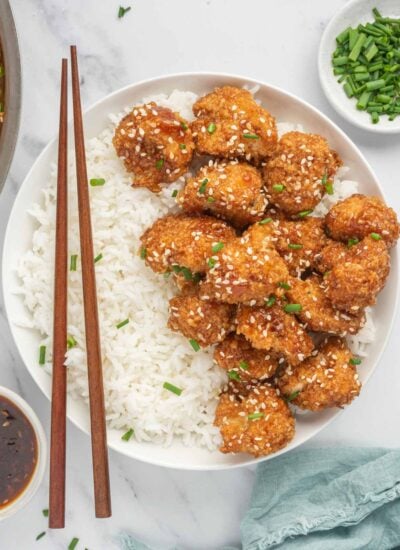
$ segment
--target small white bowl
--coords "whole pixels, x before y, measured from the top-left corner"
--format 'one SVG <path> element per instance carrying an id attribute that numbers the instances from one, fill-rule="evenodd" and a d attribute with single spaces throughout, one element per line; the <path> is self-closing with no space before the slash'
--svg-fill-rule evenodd
<path id="1" fill-rule="evenodd" d="M 28 484 L 20 495 L 7 506 L 0 508 L 0 521 L 1 521 L 11 516 L 24 507 L 32 498 L 38 489 L 42 481 L 46 467 L 47 449 L 47 444 L 44 430 L 37 416 L 33 410 L 24 399 L 14 392 L 7 388 L 0 386 L 0 395 L 8 399 L 23 412 L 33 427 L 37 442 L 38 449 L 38 453 L 36 466 L 32 476 Z"/>
<path id="2" fill-rule="evenodd" d="M 384 17 L 400 17 L 400 0 L 351 0 L 331 19 L 322 36 L 319 49 L 318 62 L 318 68 L 321 85 L 328 100 L 334 109 L 349 122 L 361 128 L 375 133 L 390 134 L 400 133 L 400 116 L 393 121 L 389 121 L 387 116 L 382 116 L 378 124 L 373 124 L 369 113 L 357 110 L 354 98 L 349 99 L 346 95 L 341 84 L 336 81 L 338 77 L 334 75 L 331 60 L 332 54 L 336 48 L 336 37 L 349 26 L 355 27 L 359 24 L 373 21 L 372 9 L 376 6 Z"/>

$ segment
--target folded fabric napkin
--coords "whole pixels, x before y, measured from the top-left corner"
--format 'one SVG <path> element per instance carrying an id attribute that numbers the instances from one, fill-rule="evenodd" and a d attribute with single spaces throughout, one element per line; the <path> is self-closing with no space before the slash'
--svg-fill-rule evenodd
<path id="1" fill-rule="evenodd" d="M 391 550 L 400 547 L 400 450 L 364 448 L 324 448 L 294 451 L 261 464 L 258 468 L 250 507 L 241 524 L 242 546 L 243 550 L 261 550 L 273 548 L 296 550 Z M 150 550 L 146 546 L 124 533 L 119 539 L 121 547 L 125 550 Z"/>

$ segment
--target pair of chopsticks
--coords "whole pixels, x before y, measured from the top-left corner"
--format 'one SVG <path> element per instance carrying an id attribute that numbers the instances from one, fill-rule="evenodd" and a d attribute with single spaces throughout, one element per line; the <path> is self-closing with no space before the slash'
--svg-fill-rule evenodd
<path id="1" fill-rule="evenodd" d="M 103 518 L 111 516 L 111 506 L 105 416 L 100 340 L 90 208 L 83 128 L 77 55 L 76 46 L 71 46 L 71 66 L 75 147 L 82 275 L 90 409 L 90 413 L 95 512 L 96 517 Z M 55 263 L 52 396 L 51 417 L 50 474 L 49 507 L 49 528 L 62 528 L 65 524 L 65 481 L 66 459 L 66 405 L 67 371 L 65 364 L 65 356 L 67 348 L 67 284 L 68 262 L 68 199 L 67 180 L 68 132 L 67 128 L 68 106 L 68 60 L 62 59 L 58 158 Z"/>

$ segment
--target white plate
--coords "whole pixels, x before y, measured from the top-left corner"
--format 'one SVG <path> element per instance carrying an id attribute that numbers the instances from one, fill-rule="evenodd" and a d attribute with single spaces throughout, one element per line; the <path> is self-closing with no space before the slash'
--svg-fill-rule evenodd
<path id="1" fill-rule="evenodd" d="M 349 26 L 355 27 L 373 20 L 372 8 L 377 7 L 382 15 L 388 17 L 400 18 L 400 4 L 399 0 L 357 0 L 351 0 L 331 19 L 325 30 L 321 39 L 318 58 L 318 67 L 320 82 L 326 96 L 333 108 L 349 122 L 363 129 L 377 133 L 400 133 L 400 116 L 393 121 L 389 121 L 387 116 L 382 116 L 378 124 L 372 124 L 370 114 L 356 109 L 356 101 L 347 97 L 341 84 L 336 81 L 338 77 L 333 74 L 331 59 L 332 54 L 336 48 L 336 37 Z"/>
<path id="2" fill-rule="evenodd" d="M 261 86 L 257 96 L 270 111 L 281 121 L 300 123 L 309 131 L 321 134 L 327 138 L 331 146 L 337 150 L 350 170 L 349 177 L 359 181 L 364 193 L 382 196 L 381 187 L 366 160 L 347 136 L 325 116 L 310 105 L 290 94 L 272 86 L 237 76 L 199 73 L 167 76 L 131 85 L 114 93 L 102 100 L 86 111 L 84 118 L 86 138 L 94 137 L 108 124 L 107 113 L 119 112 L 125 107 L 140 101 L 145 96 L 164 92 L 169 93 L 175 89 L 190 90 L 200 95 L 217 86 L 229 84 L 241 87 L 245 84 Z M 37 333 L 13 325 L 13 319 L 20 318 L 25 312 L 21 297 L 12 292 L 20 284 L 14 271 L 18 258 L 30 248 L 32 236 L 35 226 L 33 220 L 26 213 L 33 203 L 41 200 L 41 189 L 48 178 L 50 162 L 56 162 L 57 142 L 53 140 L 40 155 L 22 185 L 13 206 L 6 233 L 3 256 L 3 289 L 7 314 L 15 341 L 25 365 L 46 396 L 50 397 L 51 379 L 37 363 L 37 356 L 40 338 Z M 176 468 L 198 470 L 222 469 L 254 463 L 264 459 L 256 460 L 247 455 L 227 455 L 196 448 L 187 448 L 177 442 L 167 449 L 153 444 L 121 441 L 121 431 L 108 430 L 108 445 L 117 451 L 134 458 L 150 463 Z M 361 380 L 365 383 L 375 368 L 386 344 L 395 314 L 398 285 L 398 263 L 396 250 L 391 261 L 393 265 L 390 277 L 376 307 L 377 330 L 376 341 L 370 348 L 369 355 L 360 369 Z M 298 417 L 296 436 L 290 445 L 280 452 L 285 453 L 314 436 L 339 413 L 339 409 Z M 83 403 L 68 399 L 68 417 L 84 431 L 89 433 L 89 417 L 87 408 Z"/>

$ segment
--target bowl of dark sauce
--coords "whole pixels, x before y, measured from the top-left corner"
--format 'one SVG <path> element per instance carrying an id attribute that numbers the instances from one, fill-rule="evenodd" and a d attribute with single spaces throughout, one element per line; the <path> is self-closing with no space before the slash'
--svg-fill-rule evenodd
<path id="1" fill-rule="evenodd" d="M 26 505 L 38 489 L 43 478 L 46 462 L 46 441 L 44 431 L 39 420 L 33 410 L 20 396 L 8 389 L 0 386 L 0 520 L 7 518 Z"/>

